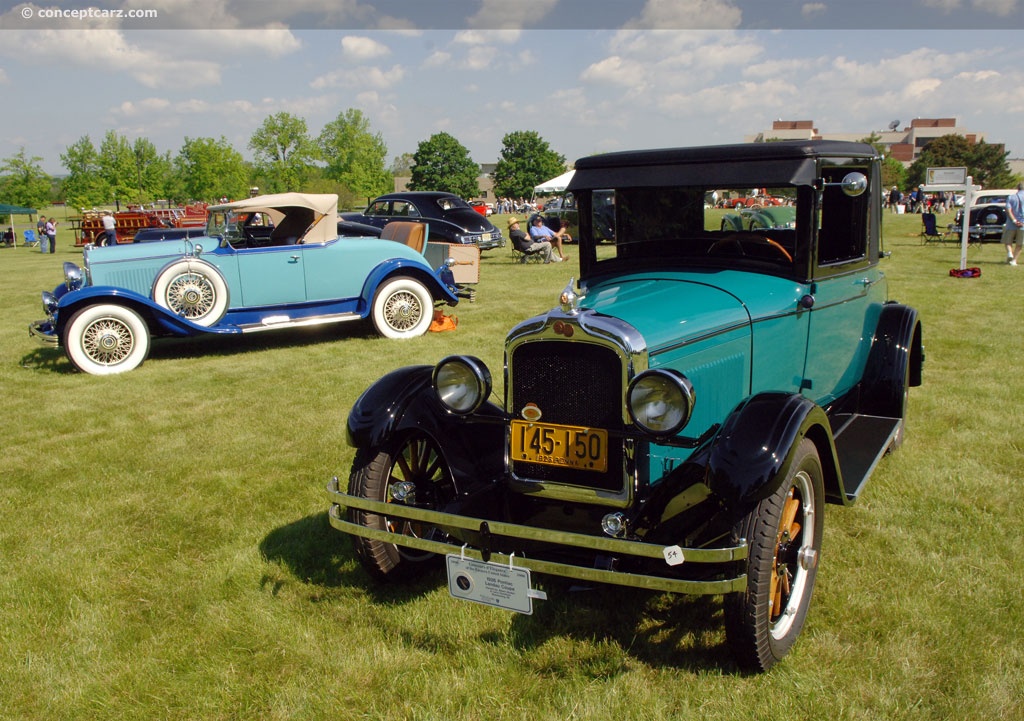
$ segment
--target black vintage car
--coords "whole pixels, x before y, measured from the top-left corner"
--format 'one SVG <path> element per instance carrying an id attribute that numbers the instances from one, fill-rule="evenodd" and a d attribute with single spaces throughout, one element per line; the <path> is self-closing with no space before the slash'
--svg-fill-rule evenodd
<path id="1" fill-rule="evenodd" d="M 984 190 L 974 195 L 969 212 L 969 220 L 968 233 L 971 241 L 1000 241 L 1005 227 L 1006 219 L 1006 197 L 1017 192 L 1013 190 Z M 959 238 L 962 232 L 963 209 L 958 209 L 954 221 L 949 227 L 951 234 Z"/>
<path id="2" fill-rule="evenodd" d="M 401 368 L 382 377 L 355 401 L 347 421 L 348 442 L 357 449 L 347 484 L 334 478 L 328 487 L 330 525 L 352 535 L 358 557 L 371 576 L 405 580 L 443 557 L 452 596 L 526 613 L 544 592 L 531 586 L 530 572 L 655 591 L 722 596 L 726 636 L 740 667 L 764 671 L 784 656 L 799 635 L 810 606 L 824 531 L 825 504 L 854 504 L 886 453 L 902 442 L 909 388 L 920 384 L 924 355 L 917 311 L 890 299 L 881 260 L 881 159 L 871 145 L 828 141 L 783 142 L 614 153 L 581 159 L 569 187 L 579 207 L 580 283 L 566 286 L 550 311 L 518 323 L 504 339 L 503 399 L 492 399 L 492 372 L 473 355 L 451 355 L 432 365 Z M 724 227 L 705 201 L 707 192 L 756 188 L 794 200 L 793 222 L 749 230 Z M 615 204 L 615 246 L 599 246 L 594 217 L 609 195 Z"/>
<path id="3" fill-rule="evenodd" d="M 428 223 L 428 241 L 445 243 L 477 245 L 482 251 L 505 246 L 505 239 L 497 228 L 461 198 L 451 193 L 422 191 L 394 192 L 380 196 L 371 202 L 363 212 L 341 213 L 342 219 L 383 228 L 389 222 L 398 220 Z"/>

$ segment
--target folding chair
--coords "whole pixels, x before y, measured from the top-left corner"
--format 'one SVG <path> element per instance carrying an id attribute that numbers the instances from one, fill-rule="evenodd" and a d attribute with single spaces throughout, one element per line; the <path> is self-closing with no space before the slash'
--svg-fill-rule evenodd
<path id="1" fill-rule="evenodd" d="M 934 213 L 926 212 L 922 214 L 922 222 L 923 226 L 920 234 L 922 245 L 933 241 L 942 242 L 945 240 L 945 235 L 939 232 L 937 229 L 936 217 Z"/>
<path id="2" fill-rule="evenodd" d="M 40 239 L 36 237 L 34 230 L 30 229 L 26 229 L 23 234 L 24 236 L 24 245 L 28 247 L 38 247 L 40 244 Z"/>

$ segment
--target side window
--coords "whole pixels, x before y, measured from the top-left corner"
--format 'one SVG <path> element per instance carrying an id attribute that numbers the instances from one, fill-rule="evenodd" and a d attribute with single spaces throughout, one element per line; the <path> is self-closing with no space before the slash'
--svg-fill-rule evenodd
<path id="1" fill-rule="evenodd" d="M 409 217 L 418 217 L 419 213 L 414 205 L 406 201 L 399 201 L 395 200 L 393 206 L 393 216 L 402 218 Z"/>
<path id="2" fill-rule="evenodd" d="M 826 185 L 822 192 L 818 224 L 818 265 L 823 266 L 853 261 L 866 257 L 869 225 L 869 205 L 870 191 L 854 198 L 845 194 L 839 184 L 847 173 L 857 171 L 868 173 L 868 169 L 845 167 L 824 168 L 823 175 Z"/>
<path id="3" fill-rule="evenodd" d="M 367 215 L 374 216 L 390 216 L 389 205 L 389 201 L 378 201 L 371 206 L 367 212 Z"/>

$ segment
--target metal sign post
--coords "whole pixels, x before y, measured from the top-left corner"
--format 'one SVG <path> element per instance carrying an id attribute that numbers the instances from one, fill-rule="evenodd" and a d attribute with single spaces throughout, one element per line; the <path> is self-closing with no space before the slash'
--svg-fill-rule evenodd
<path id="1" fill-rule="evenodd" d="M 923 187 L 925 192 L 941 192 L 948 191 L 964 193 L 963 219 L 961 223 L 961 247 L 960 270 L 964 270 L 966 266 L 970 218 L 969 210 L 972 204 L 974 192 L 981 188 L 973 186 L 972 177 L 966 174 L 966 168 L 958 167 L 950 167 L 948 168 L 927 168 L 926 173 L 926 183 Z"/>

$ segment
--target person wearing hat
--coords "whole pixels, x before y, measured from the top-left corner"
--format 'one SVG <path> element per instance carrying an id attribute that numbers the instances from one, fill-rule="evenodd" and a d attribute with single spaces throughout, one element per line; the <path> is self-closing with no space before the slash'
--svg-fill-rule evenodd
<path id="1" fill-rule="evenodd" d="M 513 215 L 508 221 L 509 238 L 516 250 L 525 254 L 523 259 L 524 263 L 527 255 L 536 254 L 541 254 L 546 264 L 551 263 L 553 259 L 551 243 L 546 241 L 536 241 L 528 237 L 520 228 L 520 219 Z"/>

